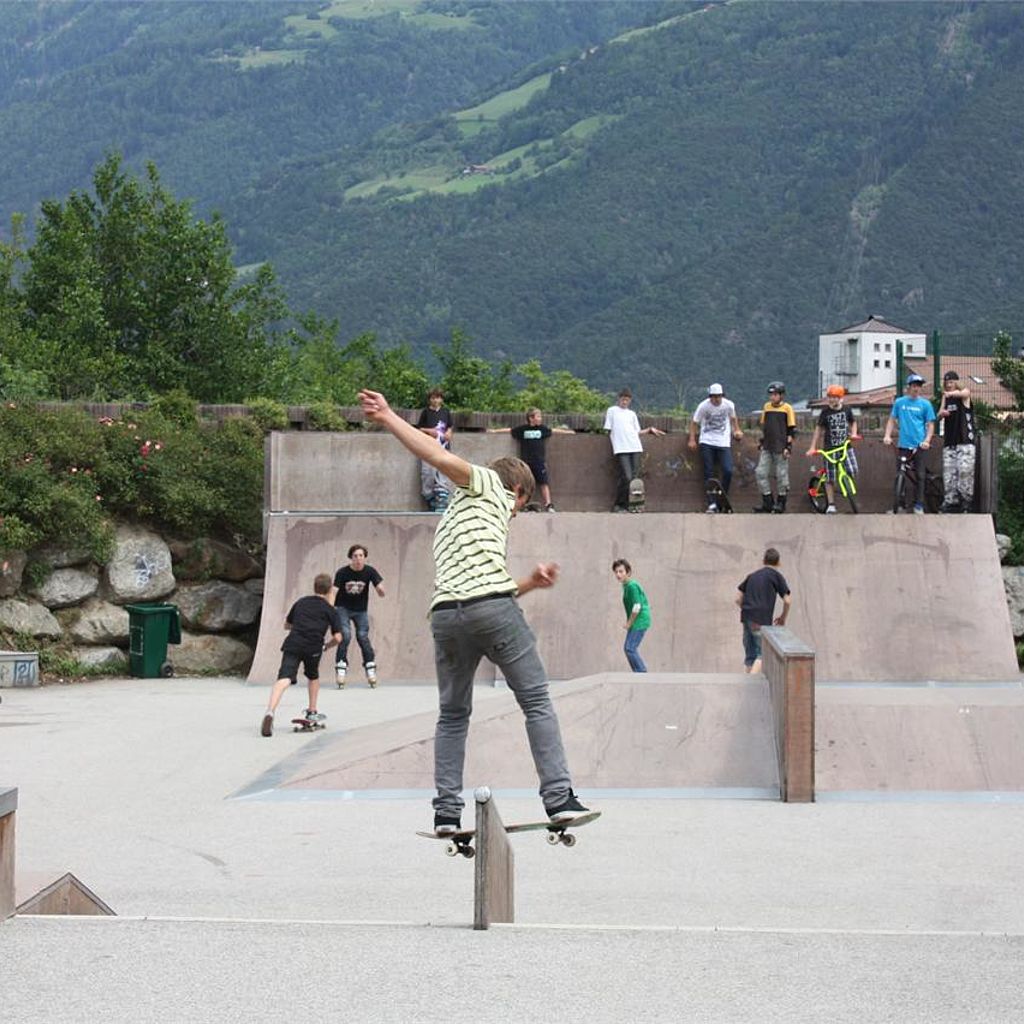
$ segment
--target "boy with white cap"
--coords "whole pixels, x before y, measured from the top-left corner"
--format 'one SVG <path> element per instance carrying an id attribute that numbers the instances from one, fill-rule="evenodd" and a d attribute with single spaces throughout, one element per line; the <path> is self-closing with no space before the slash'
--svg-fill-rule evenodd
<path id="1" fill-rule="evenodd" d="M 731 447 L 732 439 L 742 439 L 743 433 L 739 426 L 734 404 L 724 396 L 724 389 L 720 383 L 712 383 L 708 389 L 708 397 L 697 406 L 690 423 L 688 445 L 691 450 L 699 450 L 702 460 L 704 483 L 716 477 L 716 468 L 723 493 L 728 494 L 733 469 Z M 709 501 L 707 512 L 718 512 L 717 504 Z"/>

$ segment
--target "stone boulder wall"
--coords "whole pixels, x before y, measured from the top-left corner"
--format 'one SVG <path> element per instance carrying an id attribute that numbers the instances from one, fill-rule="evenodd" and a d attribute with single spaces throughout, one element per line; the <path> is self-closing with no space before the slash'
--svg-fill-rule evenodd
<path id="1" fill-rule="evenodd" d="M 0 600 L 0 629 L 32 636 L 37 638 L 58 639 L 64 634 L 60 623 L 43 604 L 16 599 Z"/>
<path id="2" fill-rule="evenodd" d="M 89 554 L 69 546 L 48 545 L 26 553 L 9 553 L 0 564 L 0 630 L 61 642 L 81 665 L 123 675 L 128 669 L 129 618 L 126 603 L 169 602 L 179 607 L 184 630 L 182 644 L 169 646 L 168 657 L 178 674 L 246 671 L 254 653 L 248 641 L 255 636 L 262 604 L 263 564 L 249 554 L 219 540 L 167 541 L 158 534 L 136 524 L 117 525 L 113 553 L 106 567 L 92 565 Z M 25 577 L 29 562 L 45 566 L 50 575 L 36 586 Z M 178 586 L 178 580 L 203 580 Z"/>
<path id="3" fill-rule="evenodd" d="M 128 668 L 128 657 L 126 652 L 117 647 L 109 646 L 101 646 L 97 647 L 75 647 L 72 652 L 74 659 L 87 668 L 97 668 L 112 673 L 122 673 Z"/>
<path id="4" fill-rule="evenodd" d="M 32 552 L 33 560 L 43 563 L 51 569 L 56 569 L 81 566 L 92 561 L 92 557 L 87 550 L 61 545 L 49 544 L 38 548 Z"/>
<path id="5" fill-rule="evenodd" d="M 60 568 L 53 571 L 39 587 L 30 587 L 30 593 L 51 610 L 74 606 L 95 595 L 99 586 L 99 579 L 96 572 L 74 568 Z"/>
<path id="6" fill-rule="evenodd" d="M 240 583 L 253 578 L 261 578 L 264 573 L 263 564 L 244 551 L 216 539 L 200 538 L 192 541 L 170 540 L 168 544 L 176 576 L 180 579 L 193 580 L 208 580 L 212 578 Z"/>
<path id="7" fill-rule="evenodd" d="M 232 632 L 250 626 L 258 619 L 261 608 L 261 598 L 244 587 L 219 580 L 215 580 L 198 586 L 181 586 L 174 593 L 172 602 L 179 607 L 183 625 L 188 629 L 206 632 Z"/>
<path id="8" fill-rule="evenodd" d="M 167 545 L 159 535 L 138 526 L 121 525 L 116 529 L 114 551 L 105 569 L 104 575 L 109 597 L 116 604 L 156 601 L 167 596 L 174 590 L 176 582 L 172 569 L 171 553 Z"/>
<path id="9" fill-rule="evenodd" d="M 27 563 L 27 555 L 23 552 L 10 552 L 0 557 L 0 598 L 13 597 L 21 588 L 24 570 Z"/>
<path id="10" fill-rule="evenodd" d="M 94 597 L 86 600 L 79 608 L 65 611 L 61 615 L 65 622 L 68 634 L 74 642 L 84 645 L 108 645 L 127 646 L 129 638 L 129 615 L 124 607 Z"/>
<path id="11" fill-rule="evenodd" d="M 241 672 L 247 669 L 252 660 L 253 652 L 249 646 L 231 637 L 211 634 L 195 634 L 183 631 L 181 644 L 168 648 L 168 659 L 173 666 L 176 675 L 205 674 L 214 674 L 218 675 Z"/>
<path id="12" fill-rule="evenodd" d="M 1006 592 L 1012 630 L 1014 637 L 1019 639 L 1024 637 L 1024 566 L 1003 566 L 1002 570 L 1004 586 Z"/>

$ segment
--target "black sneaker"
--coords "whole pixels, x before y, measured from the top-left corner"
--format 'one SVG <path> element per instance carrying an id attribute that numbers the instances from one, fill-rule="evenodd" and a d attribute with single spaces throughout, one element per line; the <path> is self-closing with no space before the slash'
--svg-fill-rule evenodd
<path id="1" fill-rule="evenodd" d="M 570 820 L 582 814 L 587 813 L 589 809 L 581 804 L 571 787 L 567 799 L 561 804 L 547 810 L 549 819 L 556 822 L 561 821 Z"/>
<path id="2" fill-rule="evenodd" d="M 436 813 L 434 819 L 434 831 L 437 836 L 445 836 L 455 834 L 461 830 L 461 821 L 460 817 L 447 815 Z"/>
<path id="3" fill-rule="evenodd" d="M 273 728 L 273 715 L 268 713 L 263 716 L 261 727 L 261 735 L 264 737 L 268 737 L 272 736 Z"/>

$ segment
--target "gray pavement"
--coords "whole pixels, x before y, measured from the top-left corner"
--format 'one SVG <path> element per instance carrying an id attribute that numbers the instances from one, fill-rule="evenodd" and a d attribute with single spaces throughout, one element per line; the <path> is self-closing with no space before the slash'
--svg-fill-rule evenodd
<path id="1" fill-rule="evenodd" d="M 517 925 L 472 933 L 472 864 L 414 836 L 431 822 L 427 796 L 415 799 L 328 799 L 312 790 L 231 798 L 340 731 L 431 710 L 435 697 L 430 685 L 323 690 L 327 733 L 256 735 L 267 690 L 228 679 L 103 681 L 5 693 L 0 709 L 0 783 L 18 786 L 18 872 L 56 876 L 70 869 L 120 915 L 117 919 L 17 919 L 0 926 L 0 1016 L 13 1021 L 313 1020 L 334 1011 L 360 1021 L 447 1020 L 456 1011 L 481 1019 L 681 1020 L 1018 1021 L 1024 1014 L 1024 899 L 1019 852 L 1024 846 L 1024 804 L 912 800 L 791 805 L 749 800 L 601 799 L 604 818 L 580 833 L 575 849 L 551 848 L 535 833 L 515 838 Z M 537 817 L 540 801 L 519 797 L 499 803 L 505 821 Z M 286 695 L 283 720 L 305 705 L 298 687 Z M 475 695 L 480 709 L 502 692 L 482 686 Z"/>

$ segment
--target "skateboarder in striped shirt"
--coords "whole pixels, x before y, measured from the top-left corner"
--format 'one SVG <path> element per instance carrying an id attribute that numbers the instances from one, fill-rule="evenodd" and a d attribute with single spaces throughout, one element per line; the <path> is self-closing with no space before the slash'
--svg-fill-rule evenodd
<path id="1" fill-rule="evenodd" d="M 573 791 L 557 716 L 550 698 L 546 673 L 536 648 L 536 641 L 515 598 L 535 589 L 552 587 L 557 579 L 558 565 L 539 562 L 528 576 L 518 582 L 508 573 L 506 547 L 511 518 L 533 497 L 534 479 L 529 467 L 518 458 L 502 457 L 486 467 L 473 465 L 432 441 L 393 411 L 382 394 L 364 389 L 359 396 L 365 417 L 392 433 L 414 456 L 431 464 L 456 485 L 449 505 L 434 536 L 435 586 L 430 608 L 431 628 L 434 640 L 440 710 L 435 737 L 434 833 L 450 836 L 461 828 L 463 770 L 475 671 L 484 655 L 499 667 L 522 710 L 545 809 L 551 821 L 567 820 L 587 811 Z"/>

